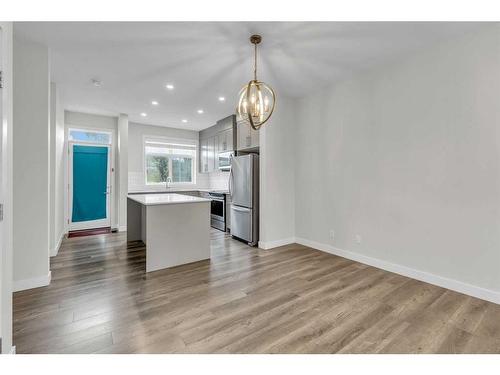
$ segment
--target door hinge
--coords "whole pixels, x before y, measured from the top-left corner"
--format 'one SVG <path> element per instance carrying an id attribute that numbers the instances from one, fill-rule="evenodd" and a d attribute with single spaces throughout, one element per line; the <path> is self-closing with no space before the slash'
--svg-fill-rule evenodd
<path id="1" fill-rule="evenodd" d="M 0 89 L 3 88 L 3 73 L 4 72 L 0 71 Z"/>
<path id="2" fill-rule="evenodd" d="M 2 204 L 0 204 L 0 221 L 3 221 L 4 213 L 4 205 Z"/>

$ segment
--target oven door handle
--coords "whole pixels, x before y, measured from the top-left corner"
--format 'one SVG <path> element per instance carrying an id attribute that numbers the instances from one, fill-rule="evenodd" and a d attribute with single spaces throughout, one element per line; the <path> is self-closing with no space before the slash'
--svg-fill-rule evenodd
<path id="1" fill-rule="evenodd" d="M 224 199 L 216 198 L 211 197 L 211 200 L 220 202 L 224 202 Z"/>

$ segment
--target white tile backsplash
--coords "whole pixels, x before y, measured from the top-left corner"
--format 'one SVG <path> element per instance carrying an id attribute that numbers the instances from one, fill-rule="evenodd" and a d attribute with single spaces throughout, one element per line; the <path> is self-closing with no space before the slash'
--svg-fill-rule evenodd
<path id="1" fill-rule="evenodd" d="M 228 185 L 230 172 L 215 172 L 213 173 L 208 174 L 209 182 L 209 186 L 211 189 L 218 190 L 228 190 Z"/>
<path id="2" fill-rule="evenodd" d="M 175 186 L 181 188 L 203 189 L 228 190 L 229 172 L 213 172 L 215 173 L 203 174 L 197 174 L 196 185 L 188 184 L 181 186 Z M 144 181 L 144 174 L 141 172 L 128 172 L 128 192 L 139 191 L 157 191 L 166 189 L 164 185 L 152 186 L 151 185 L 147 186 Z"/>
<path id="3" fill-rule="evenodd" d="M 144 174 L 140 172 L 128 172 L 128 192 L 141 191 L 156 191 L 165 190 L 165 184 L 157 185 L 146 185 L 144 179 Z M 198 174 L 196 180 L 196 184 L 192 184 L 176 185 L 177 188 L 198 190 L 196 189 L 205 189 L 210 188 L 210 183 L 209 176 L 205 174 Z"/>

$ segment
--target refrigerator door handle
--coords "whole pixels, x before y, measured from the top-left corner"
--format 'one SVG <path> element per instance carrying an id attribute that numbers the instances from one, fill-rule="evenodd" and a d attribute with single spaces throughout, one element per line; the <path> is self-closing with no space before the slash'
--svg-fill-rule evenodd
<path id="1" fill-rule="evenodd" d="M 248 212 L 252 210 L 249 208 L 241 207 L 233 205 L 231 207 L 234 211 L 243 212 Z"/>
<path id="2" fill-rule="evenodd" d="M 233 171 L 231 166 L 230 172 L 229 181 L 228 189 L 229 187 L 229 194 L 232 199 L 233 194 L 232 196 L 233 175 Z M 232 155 L 230 158 L 230 166 L 232 163 Z"/>

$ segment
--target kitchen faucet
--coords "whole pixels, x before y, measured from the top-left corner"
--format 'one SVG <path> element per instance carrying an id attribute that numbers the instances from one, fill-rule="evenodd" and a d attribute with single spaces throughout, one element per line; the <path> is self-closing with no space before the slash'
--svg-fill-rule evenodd
<path id="1" fill-rule="evenodd" d="M 170 187 L 170 183 L 171 185 L 172 181 L 171 177 L 167 177 L 166 180 L 166 189 L 169 189 Z"/>

